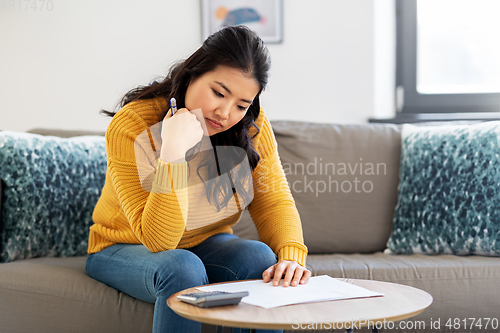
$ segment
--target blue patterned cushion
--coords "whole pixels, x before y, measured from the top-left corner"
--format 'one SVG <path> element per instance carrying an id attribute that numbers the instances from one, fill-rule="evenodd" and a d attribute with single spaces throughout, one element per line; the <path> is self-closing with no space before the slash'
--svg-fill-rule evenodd
<path id="1" fill-rule="evenodd" d="M 400 181 L 398 191 L 398 200 L 393 221 L 393 230 L 387 245 L 393 253 L 423 253 L 430 254 L 447 253 L 461 255 L 474 254 L 495 256 L 500 255 L 500 159 L 499 154 L 500 122 L 487 122 L 474 125 L 423 127 L 404 125 L 402 133 L 402 152 L 400 168 Z"/>
<path id="2" fill-rule="evenodd" d="M 7 262 L 19 259 L 44 256 L 68 256 L 81 255 L 86 254 L 89 228 L 92 223 L 91 215 L 101 192 L 105 180 L 106 164 L 105 141 L 103 136 L 85 136 L 66 139 L 19 132 L 2 131 L 0 135 L 0 179 L 3 183 L 2 196 L 0 242 L 0 262 Z"/>

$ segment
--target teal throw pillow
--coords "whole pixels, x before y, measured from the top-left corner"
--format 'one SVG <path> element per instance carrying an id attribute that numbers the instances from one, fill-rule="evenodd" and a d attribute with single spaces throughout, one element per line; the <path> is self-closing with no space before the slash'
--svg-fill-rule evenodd
<path id="1" fill-rule="evenodd" d="M 92 215 L 94 207 L 100 195 L 105 180 L 106 166 L 105 140 L 103 136 L 83 136 L 71 138 L 62 138 L 18 132 L 2 131 L 0 135 L 0 180 L 2 180 L 0 246 L 0 262 L 8 262 L 19 259 L 47 256 L 72 256 L 85 254 L 87 250 L 89 228 L 92 223 Z"/>
<path id="2" fill-rule="evenodd" d="M 473 254 L 495 256 L 500 255 L 500 122 L 495 121 L 471 125 L 433 126 L 423 127 L 404 124 L 402 134 L 402 147 L 400 169 L 400 181 L 398 189 L 398 199 L 393 220 L 393 230 L 387 245 L 390 251 L 401 254 L 421 253 L 428 254 L 439 254 L 443 253 L 459 255 Z"/>

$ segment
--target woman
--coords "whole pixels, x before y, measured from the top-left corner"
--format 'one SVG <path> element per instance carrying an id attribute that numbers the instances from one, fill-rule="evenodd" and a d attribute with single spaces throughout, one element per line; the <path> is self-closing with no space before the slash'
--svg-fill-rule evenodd
<path id="1" fill-rule="evenodd" d="M 263 42 L 246 27 L 227 27 L 209 37 L 197 51 L 186 60 L 174 66 L 163 81 L 132 90 L 122 99 L 120 112 L 115 113 L 105 112 L 113 117 L 106 134 L 108 166 L 105 185 L 93 215 L 94 225 L 90 228 L 87 268 L 88 275 L 131 296 L 155 304 L 153 332 L 198 332 L 202 325 L 176 315 L 166 304 L 167 298 L 174 293 L 187 288 L 215 282 L 261 278 L 278 286 L 282 278 L 284 287 L 307 283 L 311 273 L 305 267 L 307 249 L 304 245 L 300 220 L 277 153 L 276 142 L 268 120 L 260 107 L 259 97 L 267 83 L 270 60 L 268 51 Z M 242 210 L 250 202 L 248 208 L 263 242 L 241 239 L 232 234 L 231 226 L 239 220 Z M 176 98 L 180 110 L 173 117 L 166 101 Z M 231 147 L 244 154 L 226 154 L 224 149 Z"/>

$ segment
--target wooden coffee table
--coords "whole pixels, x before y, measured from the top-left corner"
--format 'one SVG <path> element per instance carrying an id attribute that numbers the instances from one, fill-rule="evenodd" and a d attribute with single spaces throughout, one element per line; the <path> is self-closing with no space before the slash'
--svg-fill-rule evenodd
<path id="1" fill-rule="evenodd" d="M 393 283 L 370 280 L 350 279 L 338 279 L 374 291 L 384 293 L 384 297 L 378 297 L 329 301 L 291 305 L 268 309 L 242 303 L 236 305 L 208 308 L 200 308 L 177 300 L 176 296 L 180 294 L 196 292 L 197 288 L 189 288 L 173 295 L 167 300 L 168 306 L 179 315 L 194 321 L 221 326 L 260 329 L 341 329 L 350 331 L 350 329 L 376 325 L 384 323 L 398 321 L 412 317 L 422 312 L 431 305 L 433 299 L 431 295 L 424 291 L 409 286 Z"/>

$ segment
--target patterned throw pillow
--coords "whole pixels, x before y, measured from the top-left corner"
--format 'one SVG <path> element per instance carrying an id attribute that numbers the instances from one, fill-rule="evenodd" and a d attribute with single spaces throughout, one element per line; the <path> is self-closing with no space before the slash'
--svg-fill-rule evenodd
<path id="1" fill-rule="evenodd" d="M 0 136 L 0 180 L 3 181 L 2 192 L 0 243 L 0 262 L 7 262 L 19 259 L 46 256 L 70 256 L 86 254 L 89 228 L 92 223 L 92 212 L 101 192 L 105 180 L 106 162 L 105 141 L 103 136 L 85 136 L 70 138 L 60 138 L 19 132 L 1 131 Z"/>
<path id="2" fill-rule="evenodd" d="M 392 252 L 405 254 L 416 253 L 434 254 L 445 253 L 460 255 L 474 254 L 495 256 L 500 255 L 500 151 L 499 143 L 500 133 L 500 122 L 488 122 L 479 124 L 466 126 L 462 125 L 426 127 L 404 125 L 402 135 L 402 146 L 398 200 L 393 221 L 393 230 L 387 245 Z"/>

